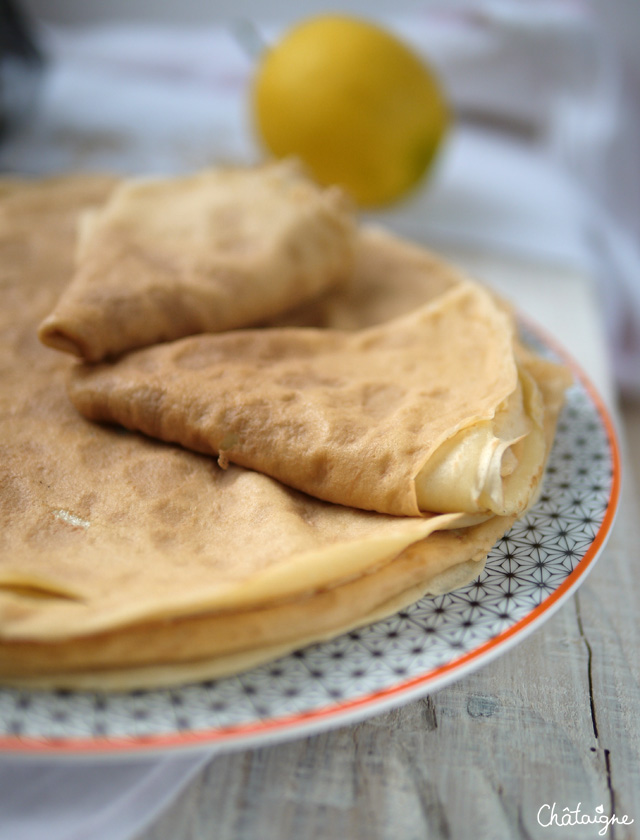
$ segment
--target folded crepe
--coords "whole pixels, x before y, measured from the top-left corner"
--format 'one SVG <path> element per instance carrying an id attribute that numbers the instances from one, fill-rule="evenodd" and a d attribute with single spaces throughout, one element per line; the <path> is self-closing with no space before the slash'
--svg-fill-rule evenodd
<path id="1" fill-rule="evenodd" d="M 483 288 L 469 281 L 460 283 L 417 310 L 379 326 L 357 331 L 303 328 L 271 328 L 193 337 L 132 353 L 113 364 L 75 366 L 68 389 L 74 405 L 90 420 L 114 422 L 196 451 L 219 456 L 221 467 L 231 462 L 257 470 L 322 500 L 395 515 L 419 516 L 421 512 L 458 512 L 508 515 L 521 513 L 527 506 L 544 462 L 543 404 L 535 380 L 516 363 L 512 320 Z"/>
<path id="2" fill-rule="evenodd" d="M 65 355 L 49 353 L 36 339 L 36 325 L 66 283 L 72 260 L 75 222 L 86 207 L 99 203 L 111 187 L 107 179 L 58 179 L 3 191 L 0 202 L 0 276 L 5 304 L 0 313 L 0 678 L 10 684 L 112 689 L 174 684 L 234 672 L 391 613 L 428 592 L 443 592 L 467 582 L 480 572 L 488 549 L 509 526 L 513 518 L 459 512 L 428 516 L 398 517 L 322 502 L 262 474 L 233 465 L 222 471 L 210 457 L 82 419 L 64 393 L 69 364 Z M 566 377 L 561 368 L 519 351 L 517 365 L 537 384 L 544 406 L 543 421 L 548 451 Z"/>
<path id="3" fill-rule="evenodd" d="M 294 162 L 287 161 L 253 169 L 217 169 L 179 178 L 129 180 L 116 185 L 104 204 L 84 213 L 81 220 L 74 277 L 40 327 L 40 339 L 49 346 L 95 361 L 136 348 L 196 333 L 221 331 L 259 323 L 295 307 L 344 280 L 350 274 L 353 255 L 354 226 L 346 199 L 337 188 L 322 189 L 309 181 Z"/>

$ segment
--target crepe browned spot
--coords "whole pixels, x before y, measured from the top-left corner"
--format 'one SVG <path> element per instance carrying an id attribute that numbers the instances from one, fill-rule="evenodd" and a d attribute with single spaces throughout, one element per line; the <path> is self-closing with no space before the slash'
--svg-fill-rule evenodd
<path id="1" fill-rule="evenodd" d="M 273 317 L 312 298 L 345 279 L 352 269 L 354 226 L 346 200 L 337 188 L 321 189 L 308 180 L 292 161 L 251 169 L 217 169 L 179 178 L 130 180 L 117 185 L 104 204 L 82 215 L 74 277 L 40 327 L 40 339 L 47 345 L 94 361 L 135 348 L 200 332 L 220 331 L 250 325 Z"/>

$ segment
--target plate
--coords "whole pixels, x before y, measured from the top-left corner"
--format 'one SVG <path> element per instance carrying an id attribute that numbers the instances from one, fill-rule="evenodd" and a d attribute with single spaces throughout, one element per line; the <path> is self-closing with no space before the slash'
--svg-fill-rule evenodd
<path id="1" fill-rule="evenodd" d="M 577 380 L 568 393 L 538 503 L 493 547 L 481 576 L 469 586 L 443 596 L 424 599 L 392 617 L 365 628 L 310 647 L 237 676 L 174 689 L 105 694 L 87 692 L 0 690 L 0 749 L 38 755 L 47 753 L 87 755 L 219 747 L 242 748 L 303 735 L 356 721 L 430 693 L 506 651 L 551 616 L 584 579 L 600 553 L 609 534 L 619 498 L 620 476 L 619 452 L 613 424 L 601 400 L 582 372 L 571 362 Z M 525 328 L 524 338 L 549 357 L 559 355 L 537 333 Z"/>

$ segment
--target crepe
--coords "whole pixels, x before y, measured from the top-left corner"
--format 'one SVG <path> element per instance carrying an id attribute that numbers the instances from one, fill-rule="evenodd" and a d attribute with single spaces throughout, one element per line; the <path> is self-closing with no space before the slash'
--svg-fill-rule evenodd
<path id="1" fill-rule="evenodd" d="M 416 601 L 426 593 L 436 594 L 466 584 L 481 572 L 487 551 L 512 522 L 495 518 L 483 524 L 454 532 L 436 532 L 430 537 L 428 551 L 421 542 L 409 548 L 392 561 L 341 585 L 310 592 L 303 596 L 260 608 L 245 610 L 211 612 L 156 621 L 151 620 L 104 632 L 48 642 L 5 640 L 0 647 L 0 670 L 5 682 L 25 685 L 79 687 L 128 688 L 158 684 L 173 684 L 200 676 L 210 678 L 228 674 L 299 648 L 311 642 L 317 642 L 392 614 Z M 165 665 L 172 662 L 173 674 Z"/>
<path id="2" fill-rule="evenodd" d="M 340 504 L 396 515 L 417 516 L 422 512 L 516 514 L 524 510 L 542 468 L 545 448 L 542 427 L 542 401 L 535 381 L 515 363 L 513 324 L 488 293 L 475 283 L 462 281 L 421 308 L 382 325 L 358 331 L 300 328 L 277 328 L 199 336 L 135 352 L 113 364 L 75 367 L 68 388 L 73 403 L 88 419 L 118 423 L 157 438 L 220 457 L 221 466 L 232 462 L 264 473 L 317 498 Z"/>
<path id="3" fill-rule="evenodd" d="M 345 281 L 314 300 L 269 321 L 268 326 L 306 326 L 341 329 L 359 329 L 380 324 L 415 310 L 465 280 L 464 274 L 448 261 L 423 247 L 397 237 L 377 225 L 368 224 L 359 226 L 356 236 L 353 271 Z M 505 301 L 496 301 L 503 306 Z"/>
<path id="4" fill-rule="evenodd" d="M 394 612 L 427 592 L 440 592 L 464 584 L 480 572 L 488 549 L 509 526 L 513 518 L 461 513 L 407 517 L 379 514 L 320 501 L 239 465 L 221 470 L 212 458 L 82 419 L 64 393 L 71 360 L 40 345 L 35 326 L 65 286 L 72 263 L 75 223 L 86 207 L 100 203 L 111 188 L 109 179 L 57 179 L 5 191 L 0 202 L 0 281 L 5 304 L 0 313 L 0 679 L 7 684 L 55 686 L 112 690 L 179 683 L 233 672 Z M 543 418 L 548 449 L 566 380 L 563 369 L 516 349 L 516 367 L 534 379 L 545 405 Z"/>
<path id="5" fill-rule="evenodd" d="M 46 345 L 95 361 L 135 348 L 200 332 L 220 331 L 251 325 L 273 317 L 312 298 L 345 279 L 350 274 L 353 255 L 354 225 L 346 199 L 337 188 L 321 189 L 308 180 L 293 161 L 287 161 L 253 169 L 217 169 L 179 178 L 128 180 L 117 185 L 104 204 L 82 215 L 74 277 L 40 327 L 40 338 Z"/>

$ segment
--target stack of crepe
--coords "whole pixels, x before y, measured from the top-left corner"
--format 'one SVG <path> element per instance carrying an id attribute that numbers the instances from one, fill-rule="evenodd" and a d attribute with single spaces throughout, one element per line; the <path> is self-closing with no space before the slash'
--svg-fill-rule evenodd
<path id="1" fill-rule="evenodd" d="M 100 176 L 6 183 L 0 187 L 1 284 L 0 407 L 0 678 L 5 684 L 114 690 L 175 684 L 232 673 L 391 614 L 428 593 L 446 592 L 478 576 L 490 548 L 536 497 L 568 379 L 565 369 L 540 358 L 519 343 L 512 314 L 502 302 L 435 256 L 376 228 L 358 226 L 339 192 L 319 189 L 287 163 L 256 170 L 210 172 L 186 178 L 115 183 Z"/>

